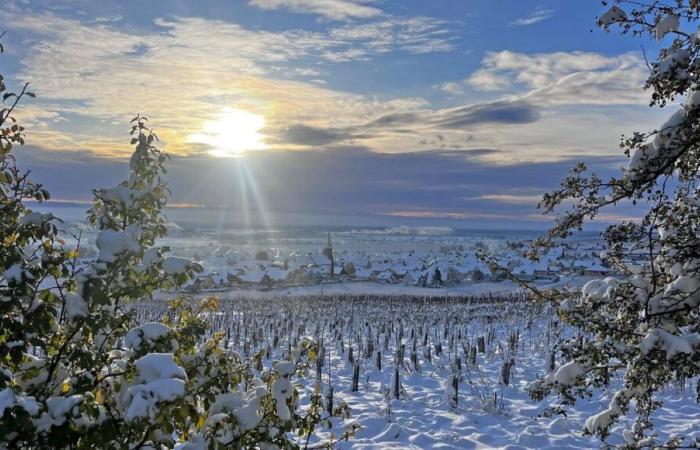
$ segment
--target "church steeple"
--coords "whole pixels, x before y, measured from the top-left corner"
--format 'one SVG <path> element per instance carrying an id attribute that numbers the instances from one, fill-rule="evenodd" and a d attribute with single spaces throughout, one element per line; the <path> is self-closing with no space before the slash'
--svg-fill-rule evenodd
<path id="1" fill-rule="evenodd" d="M 330 232 L 328 232 L 327 239 L 327 244 L 325 248 L 323 249 L 323 253 L 330 261 L 330 276 L 333 277 L 334 275 L 334 262 L 332 244 L 331 239 Z"/>

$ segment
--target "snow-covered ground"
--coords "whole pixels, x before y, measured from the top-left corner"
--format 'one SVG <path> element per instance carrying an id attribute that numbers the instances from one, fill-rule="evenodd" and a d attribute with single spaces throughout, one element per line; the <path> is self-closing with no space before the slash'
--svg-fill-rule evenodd
<path id="1" fill-rule="evenodd" d="M 592 398 L 579 400 L 575 405 L 562 405 L 560 399 L 552 396 L 536 403 L 528 397 L 526 386 L 538 376 L 546 373 L 546 361 L 557 336 L 568 336 L 573 330 L 563 328 L 550 308 L 532 303 L 526 296 L 515 293 L 515 286 L 508 286 L 509 293 L 494 294 L 487 283 L 473 292 L 448 291 L 449 298 L 422 293 L 435 293 L 435 289 L 408 288 L 367 283 L 347 283 L 325 286 L 323 298 L 317 286 L 295 290 L 258 292 L 243 290 L 221 293 L 220 310 L 211 320 L 214 330 L 228 331 L 226 344 L 231 350 L 251 354 L 261 350 L 271 351 L 273 358 L 264 358 L 264 364 L 269 367 L 274 359 L 284 358 L 288 343 L 303 336 L 311 337 L 321 344 L 326 354 L 321 372 L 321 390 L 327 395 L 329 384 L 334 388 L 333 402 L 336 407 L 347 404 L 350 417 L 332 417 L 333 429 L 322 428 L 310 442 L 311 446 L 336 438 L 348 427 L 355 424 L 360 427 L 350 441 L 338 443 L 335 448 L 347 449 L 502 448 L 598 448 L 601 441 L 582 433 L 585 419 L 605 408 L 613 395 L 607 388 L 594 391 Z M 688 380 L 683 387 L 668 388 L 661 396 L 666 405 L 655 417 L 661 441 L 674 434 L 700 439 L 700 408 L 695 401 L 696 380 Z M 313 367 L 294 381 L 301 392 L 301 405 L 306 404 L 318 381 L 317 368 Z M 502 364 L 512 359 L 514 364 L 508 386 L 501 382 Z M 448 384 L 452 373 L 458 377 L 457 402 L 450 401 Z M 610 444 L 622 444 L 622 427 L 630 421 L 624 421 L 613 429 Z M 142 306 L 143 319 L 161 314 L 155 305 Z M 469 362 L 471 347 L 477 347 L 480 338 L 484 338 L 484 352 L 476 352 L 475 363 Z M 399 398 L 394 398 L 394 377 L 397 369 L 401 386 Z M 358 391 L 352 392 L 354 366 L 359 366 Z M 619 377 L 613 376 L 612 387 L 619 385 Z M 404 348 L 403 357 L 396 356 L 401 344 Z"/>

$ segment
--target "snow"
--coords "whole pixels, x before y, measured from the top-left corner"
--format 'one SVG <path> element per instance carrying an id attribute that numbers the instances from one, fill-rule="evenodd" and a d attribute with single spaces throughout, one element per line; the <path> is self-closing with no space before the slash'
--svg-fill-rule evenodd
<path id="1" fill-rule="evenodd" d="M 0 417 L 4 416 L 4 410 L 13 408 L 16 404 L 15 398 L 15 394 L 13 390 L 9 388 L 5 388 L 4 390 L 0 391 Z"/>
<path id="2" fill-rule="evenodd" d="M 79 410 L 78 406 L 83 402 L 83 395 L 74 395 L 67 397 L 51 397 L 46 400 L 47 411 L 43 413 L 37 421 L 37 427 L 41 430 L 46 430 L 53 426 L 59 426 L 64 424 L 69 418 L 76 417 L 78 414 Z"/>
<path id="3" fill-rule="evenodd" d="M 286 377 L 290 376 L 294 374 L 296 370 L 296 366 L 293 362 L 289 361 L 279 361 L 274 364 L 274 371 L 278 373 L 281 377 Z"/>
<path id="4" fill-rule="evenodd" d="M 7 282 L 21 283 L 23 274 L 27 279 L 33 279 L 33 276 L 28 272 L 23 270 L 22 266 L 19 264 L 14 264 L 5 270 L 2 276 Z"/>
<path id="5" fill-rule="evenodd" d="M 278 417 L 283 421 L 291 420 L 291 413 L 287 404 L 287 400 L 291 398 L 293 390 L 293 387 L 289 380 L 283 377 L 280 377 L 273 382 L 272 387 L 272 395 L 276 402 L 276 409 Z"/>
<path id="6" fill-rule="evenodd" d="M 685 276 L 679 276 L 668 286 L 667 291 L 670 292 L 676 290 L 681 292 L 685 294 L 692 294 L 696 292 L 700 289 L 700 279 L 695 277 Z"/>
<path id="7" fill-rule="evenodd" d="M 127 208 L 133 204 L 133 201 L 138 199 L 149 193 L 151 191 L 146 189 L 142 190 L 136 190 L 124 185 L 119 185 L 112 188 L 101 189 L 101 195 L 104 200 L 115 203 L 120 203 L 126 205 Z"/>
<path id="8" fill-rule="evenodd" d="M 158 379 L 144 384 L 133 386 L 129 388 L 129 392 L 132 398 L 131 403 L 126 413 L 126 421 L 132 421 L 138 418 L 155 418 L 157 409 L 156 408 L 157 404 L 161 402 L 171 402 L 185 395 L 185 382 L 180 379 Z"/>
<path id="9" fill-rule="evenodd" d="M 66 317 L 71 320 L 81 317 L 86 317 L 89 311 L 87 302 L 79 295 L 75 293 L 67 293 L 65 296 L 65 307 Z"/>
<path id="10" fill-rule="evenodd" d="M 614 418 L 615 410 L 610 407 L 609 389 L 594 389 L 591 399 L 582 399 L 574 405 L 565 405 L 566 417 L 547 415 L 550 407 L 560 405 L 560 400 L 553 396 L 540 401 L 530 399 L 525 388 L 529 382 L 542 375 L 549 352 L 544 352 L 544 336 L 548 321 L 536 319 L 533 324 L 531 345 L 525 333 L 515 356 L 517 360 L 509 386 L 499 386 L 498 379 L 504 356 L 495 347 L 477 356 L 477 365 L 467 365 L 463 358 L 456 407 L 446 398 L 445 393 L 452 393 L 448 381 L 455 372 L 450 369 L 452 360 L 442 333 L 438 333 L 446 351 L 439 357 L 434 354 L 431 362 L 426 362 L 421 353 L 421 371 L 400 367 L 400 381 L 405 394 L 399 399 L 385 400 L 384 389 L 392 384 L 395 343 L 382 353 L 383 371 L 376 370 L 373 357 L 364 361 L 360 355 L 361 369 L 359 392 L 350 392 L 353 365 L 347 361 L 347 347 L 343 354 L 330 336 L 325 334 L 328 363 L 324 370 L 321 392 L 325 393 L 327 375 L 332 379 L 335 405 L 347 404 L 351 415 L 349 419 L 332 418 L 333 429 L 320 428 L 318 437 L 312 438 L 311 446 L 327 440 L 331 432 L 340 433 L 347 424 L 356 423 L 362 428 L 342 448 L 352 449 L 495 448 L 598 448 L 600 444 L 595 437 L 581 435 L 584 428 L 598 429 Z M 291 374 L 292 361 L 276 361 L 264 358 L 263 374 L 273 373 L 269 391 L 255 379 L 246 393 L 240 385 L 216 396 L 208 411 L 206 424 L 223 426 L 234 416 L 233 436 L 241 430 L 255 428 L 260 422 L 260 400 L 272 394 L 272 405 L 283 418 L 287 418 L 289 385 L 282 374 Z M 693 380 L 687 389 L 670 396 L 666 391 L 659 396 L 666 403 L 669 398 L 676 403 L 655 413 L 655 417 L 668 422 L 664 429 L 688 436 L 700 436 L 697 426 L 700 414 L 689 392 L 695 388 Z M 286 310 L 280 291 L 259 292 L 250 290 L 235 299 L 222 299 L 217 315 L 246 309 L 241 299 L 247 297 L 250 303 L 266 302 L 273 312 Z M 492 324 L 501 343 L 513 325 L 512 320 L 524 320 L 527 314 L 505 313 L 509 308 L 498 309 L 485 305 L 473 305 L 475 314 L 483 313 L 500 317 Z M 289 380 L 299 392 L 299 401 L 302 406 L 308 405 L 310 394 L 318 392 L 313 367 L 308 374 Z M 584 364 L 566 363 L 550 376 L 561 385 L 573 383 L 586 369 Z M 612 426 L 610 441 L 614 446 L 623 442 L 622 430 L 630 425 L 629 417 L 622 417 L 620 423 Z M 301 311 L 307 312 L 310 319 L 308 332 L 313 334 L 314 324 L 327 319 L 305 304 L 293 303 Z M 470 342 L 486 331 L 485 323 L 468 324 Z M 492 407 L 494 393 L 503 391 L 503 409 L 499 412 Z M 286 343 L 272 352 L 286 358 Z M 357 315 L 357 324 L 363 326 L 367 316 Z M 144 402 L 143 414 L 147 414 L 150 403 Z M 479 400 L 479 391 L 488 397 L 486 401 Z M 461 308 L 455 303 L 444 313 L 449 316 L 451 307 Z M 612 383 L 619 383 L 619 377 L 614 375 Z M 410 349 L 409 334 L 404 337 Z M 355 341 L 349 334 L 345 342 Z M 389 293 L 392 286 L 382 286 Z M 240 348 L 229 344 L 232 351 Z M 292 297 L 289 302 L 301 301 Z M 678 413 L 686 416 L 681 420 Z"/>
<path id="11" fill-rule="evenodd" d="M 96 244 L 99 251 L 98 261 L 107 263 L 114 262 L 117 256 L 128 251 L 135 252 L 139 251 L 140 247 L 137 238 L 139 230 L 132 228 L 125 230 L 119 231 L 108 229 L 102 231 L 97 235 Z"/>
<path id="12" fill-rule="evenodd" d="M 598 299 L 613 300 L 615 293 L 615 289 L 619 281 L 611 277 L 608 277 L 604 279 L 595 279 L 590 281 L 584 285 L 581 291 L 583 298 L 586 299 L 593 298 Z"/>
<path id="13" fill-rule="evenodd" d="M 650 161 L 662 156 L 668 157 L 672 157 L 674 152 L 679 150 L 673 145 L 673 141 L 679 137 L 681 132 L 681 125 L 686 117 L 686 110 L 680 107 L 676 112 L 672 114 L 660 128 L 655 136 L 653 141 L 638 148 L 633 152 L 627 167 L 628 172 L 632 172 L 648 168 Z M 660 164 L 656 162 L 650 166 L 656 166 Z"/>
<path id="14" fill-rule="evenodd" d="M 700 106 L 700 91 L 696 90 L 689 94 L 686 103 L 687 106 L 694 108 Z"/>
<path id="15" fill-rule="evenodd" d="M 591 433 L 595 433 L 606 429 L 614 419 L 620 416 L 623 412 L 620 403 L 623 396 L 625 394 L 625 390 L 621 390 L 616 393 L 611 400 L 607 409 L 604 410 L 599 413 L 588 418 L 585 423 L 586 429 Z"/>
<path id="16" fill-rule="evenodd" d="M 39 212 L 31 212 L 20 219 L 20 224 L 24 225 L 29 224 L 37 226 L 43 225 L 44 223 L 54 219 L 53 213 L 47 213 L 43 214 Z"/>
<path id="17" fill-rule="evenodd" d="M 645 337 L 640 341 L 640 348 L 642 355 L 647 355 L 655 349 L 659 349 L 665 353 L 668 360 L 672 359 L 679 354 L 686 354 L 693 355 L 694 351 L 691 343 L 695 343 L 700 342 L 700 335 L 696 333 L 685 337 L 677 336 L 665 330 L 658 328 L 654 328 L 649 330 Z"/>
<path id="18" fill-rule="evenodd" d="M 168 379 L 172 378 L 186 380 L 187 376 L 185 370 L 176 364 L 172 353 L 150 353 L 138 359 L 135 363 L 136 368 L 141 379 L 147 382 L 163 379 Z"/>
<path id="19" fill-rule="evenodd" d="M 161 248 L 157 247 L 152 247 L 145 251 L 145 252 L 141 262 L 138 267 L 137 270 L 141 272 L 145 271 L 152 267 L 156 263 L 161 261 Z"/>
<path id="20" fill-rule="evenodd" d="M 150 353 L 138 359 L 135 363 L 138 375 L 137 381 L 143 382 L 129 387 L 130 403 L 126 413 L 126 420 L 131 421 L 147 417 L 152 419 L 156 416 L 158 403 L 171 402 L 185 395 L 185 384 L 187 377 L 185 370 L 176 364 L 172 353 Z"/>
<path id="21" fill-rule="evenodd" d="M 675 32 L 679 30 L 679 16 L 675 14 L 669 14 L 661 19 L 656 26 L 656 38 L 661 41 L 665 36 L 667 34 L 671 32 Z"/>
<path id="22" fill-rule="evenodd" d="M 246 403 L 242 394 L 237 392 L 229 393 L 219 394 L 211 405 L 208 412 L 209 415 L 214 415 L 225 411 L 232 412 L 237 410 Z"/>
<path id="23" fill-rule="evenodd" d="M 164 271 L 168 274 L 173 275 L 186 273 L 187 269 L 191 266 L 191 261 L 186 258 L 172 256 L 168 256 L 164 261 L 162 265 Z"/>
<path id="24" fill-rule="evenodd" d="M 604 14 L 599 17 L 598 23 L 602 26 L 608 26 L 612 24 L 622 22 L 626 20 L 627 16 L 624 10 L 617 6 L 613 6 L 604 13 Z"/>
<path id="25" fill-rule="evenodd" d="M 573 361 L 570 361 L 558 369 L 555 373 L 553 379 L 558 383 L 563 386 L 570 386 L 574 384 L 578 378 L 586 373 L 585 368 L 580 364 Z"/>
<path id="26" fill-rule="evenodd" d="M 155 342 L 159 338 L 170 333 L 170 328 L 166 325 L 159 322 L 151 322 L 135 327 L 128 331 L 125 337 L 125 342 L 128 347 L 138 351 L 144 342 L 151 344 Z"/>

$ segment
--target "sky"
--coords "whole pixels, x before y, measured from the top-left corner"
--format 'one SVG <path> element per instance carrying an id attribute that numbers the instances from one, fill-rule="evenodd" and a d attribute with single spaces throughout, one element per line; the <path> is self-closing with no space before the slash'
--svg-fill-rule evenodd
<path id="1" fill-rule="evenodd" d="M 148 117 L 165 151 L 171 155 L 168 178 L 173 206 L 226 210 L 268 227 L 299 221 L 321 224 L 446 224 L 459 227 L 530 227 L 548 224 L 535 207 L 541 193 L 552 190 L 577 161 L 584 161 L 601 176 L 613 175 L 626 161 L 619 148 L 621 134 L 655 128 L 668 112 L 648 108 L 649 95 L 641 90 L 648 70 L 641 49 L 653 55 L 661 43 L 619 36 L 596 28 L 595 17 L 604 11 L 600 1 L 444 0 L 265 0 L 137 1 L 30 0 L 7 2 L 0 13 L 6 52 L 0 58 L 0 70 L 15 88 L 28 81 L 37 97 L 26 102 L 18 115 L 27 128 L 27 145 L 16 152 L 17 160 L 60 201 L 89 202 L 92 188 L 113 186 L 126 176 L 129 153 L 129 120 L 138 112 Z M 601 217 L 606 220 L 626 219 L 631 212 L 623 209 Z"/>

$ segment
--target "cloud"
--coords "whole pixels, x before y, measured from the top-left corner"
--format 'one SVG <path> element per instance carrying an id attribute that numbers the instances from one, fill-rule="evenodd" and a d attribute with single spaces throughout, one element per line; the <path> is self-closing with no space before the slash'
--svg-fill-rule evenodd
<path id="1" fill-rule="evenodd" d="M 542 8 L 538 8 L 532 13 L 530 15 L 513 20 L 509 25 L 512 26 L 530 26 L 550 18 L 554 15 L 554 10 L 550 9 Z"/>
<path id="2" fill-rule="evenodd" d="M 485 124 L 496 124 L 511 125 L 526 124 L 538 121 L 540 117 L 539 110 L 533 105 L 523 102 L 493 102 L 495 103 L 480 104 L 451 109 L 438 113 L 441 117 L 434 122 L 436 126 L 443 129 L 460 129 L 471 126 Z"/>
<path id="3" fill-rule="evenodd" d="M 349 131 L 327 128 L 315 127 L 302 124 L 294 124 L 284 129 L 278 136 L 280 142 L 296 145 L 315 146 L 341 143 L 344 141 L 350 141 L 354 139 L 353 135 Z"/>
<path id="4" fill-rule="evenodd" d="M 449 37 L 440 32 L 445 23 L 427 18 L 393 19 L 359 26 L 347 25 L 320 32 L 293 30 L 277 33 L 248 29 L 236 24 L 198 18 L 156 19 L 154 32 L 125 32 L 109 23 L 84 23 L 50 14 L 3 14 L 2 18 L 17 31 L 29 32 L 31 49 L 21 61 L 22 69 L 17 78 L 31 80 L 41 108 L 50 114 L 68 118 L 62 127 L 44 119 L 45 132 L 32 135 L 35 142 L 57 150 L 78 149 L 113 156 L 129 149 L 120 149 L 126 122 L 139 110 L 157 119 L 159 135 L 172 153 L 189 153 L 203 150 L 187 144 L 187 137 L 226 107 L 234 107 L 265 116 L 267 127 L 279 129 L 298 122 L 314 127 L 314 122 L 326 123 L 332 117 L 336 127 L 356 125 L 370 117 L 425 105 L 425 100 L 412 98 L 380 99 L 323 88 L 317 83 L 280 78 L 283 72 L 297 76 L 312 76 L 318 72 L 308 68 L 309 61 L 326 59 L 325 53 L 354 47 L 364 57 L 390 52 L 420 52 L 439 47 Z M 81 122 L 81 137 L 72 123 Z M 298 70 L 293 70 L 297 61 L 304 63 Z"/>
<path id="5" fill-rule="evenodd" d="M 414 127 L 418 127 L 435 131 L 463 129 L 472 126 L 500 124 L 501 125 L 515 125 L 536 122 L 540 116 L 538 109 L 533 105 L 523 102 L 512 102 L 503 101 L 497 102 L 477 104 L 438 110 L 418 110 L 410 112 L 400 112 L 383 115 L 364 125 L 364 129 L 382 129 L 391 128 L 398 129 Z"/>
<path id="6" fill-rule="evenodd" d="M 504 91 L 510 89 L 531 90 L 525 96 L 535 96 L 539 99 L 548 103 L 589 104 L 641 104 L 645 103 L 642 87 L 647 74 L 644 64 L 640 57 L 633 53 L 611 56 L 588 52 L 560 52 L 533 54 L 518 53 L 510 51 L 488 52 L 482 61 L 482 67 L 463 81 L 474 89 L 485 91 Z"/>
<path id="7" fill-rule="evenodd" d="M 526 161 L 554 161 L 567 158 L 567 151 L 582 155 L 614 154 L 621 133 L 658 125 L 658 114 L 639 107 L 647 103 L 637 86 L 643 75 L 643 64 L 632 54 L 612 56 L 580 52 L 526 54 L 507 51 L 486 54 L 479 70 L 466 80 L 454 81 L 452 98 L 438 107 L 421 97 L 396 97 L 383 93 L 339 91 L 319 82 L 317 72 L 330 81 L 343 66 L 330 60 L 369 59 L 390 53 L 412 54 L 428 51 L 448 51 L 456 45 L 451 23 L 427 17 L 382 17 L 378 20 L 325 26 L 312 31 L 294 30 L 272 32 L 227 22 L 194 17 L 169 17 L 137 29 L 125 29 L 120 22 L 83 22 L 46 13 L 3 12 L 0 17 L 28 47 L 20 62 L 21 70 L 12 77 L 31 81 L 38 98 L 30 103 L 40 112 L 33 116 L 28 141 L 45 148 L 61 151 L 83 151 L 111 158 L 127 156 L 131 150 L 125 140 L 129 119 L 137 112 L 147 113 L 166 149 L 173 154 L 203 154 L 213 149 L 190 143 L 187 138 L 229 107 L 263 116 L 265 143 L 273 150 L 295 150 L 353 144 L 384 153 L 494 148 L 500 150 L 478 156 L 493 163 L 516 164 Z"/>
<path id="8" fill-rule="evenodd" d="M 490 200 L 498 202 L 515 204 L 532 205 L 536 205 L 541 201 L 542 195 L 540 194 L 526 195 L 528 194 L 507 194 L 485 194 L 480 196 L 481 199 Z"/>
<path id="9" fill-rule="evenodd" d="M 464 87 L 463 83 L 450 81 L 452 82 L 446 82 L 438 84 L 433 87 L 439 89 L 444 92 L 453 95 L 458 95 L 464 93 Z"/>
<path id="10" fill-rule="evenodd" d="M 294 12 L 319 15 L 332 20 L 365 19 L 380 16 L 383 11 L 373 6 L 369 6 L 374 0 L 250 0 L 248 4 L 266 10 L 287 9 Z"/>
<path id="11" fill-rule="evenodd" d="M 167 180 L 172 191 L 171 203 L 230 208 L 239 220 L 263 207 L 274 225 L 285 214 L 299 211 L 321 215 L 342 215 L 364 220 L 379 217 L 392 217 L 396 220 L 426 220 L 439 219 L 492 221 L 495 225 L 509 226 L 513 221 L 530 220 L 528 214 L 537 214 L 535 195 L 556 188 L 562 175 L 575 163 L 571 160 L 508 166 L 488 164 L 482 160 L 478 151 L 430 151 L 418 153 L 380 154 L 361 147 L 335 146 L 322 151 L 312 150 L 289 152 L 252 152 L 235 159 L 216 159 L 194 156 L 175 156 L 168 163 Z M 128 162 L 123 160 L 106 160 L 81 153 L 54 153 L 27 146 L 15 152 L 22 167 L 31 168 L 34 179 L 45 184 L 57 199 L 89 200 L 92 188 L 113 186 L 128 172 Z M 588 165 L 604 179 L 623 161 L 618 158 L 598 158 L 587 158 Z"/>

